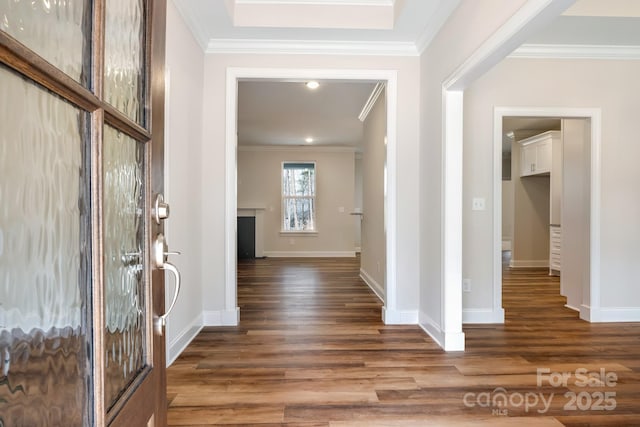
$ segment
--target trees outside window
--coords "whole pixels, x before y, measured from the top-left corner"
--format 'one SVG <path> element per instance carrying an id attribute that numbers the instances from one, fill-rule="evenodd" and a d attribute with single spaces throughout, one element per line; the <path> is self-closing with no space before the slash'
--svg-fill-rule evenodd
<path id="1" fill-rule="evenodd" d="M 316 197 L 315 162 L 283 162 L 282 173 L 282 230 L 294 232 L 301 231 L 316 231 L 315 219 L 316 205 Z"/>

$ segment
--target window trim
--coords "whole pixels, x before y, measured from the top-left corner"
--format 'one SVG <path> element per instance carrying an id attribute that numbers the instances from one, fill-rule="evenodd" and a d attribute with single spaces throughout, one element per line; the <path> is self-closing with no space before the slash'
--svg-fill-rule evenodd
<path id="1" fill-rule="evenodd" d="M 285 160 L 281 162 L 280 175 L 280 182 L 281 186 L 280 195 L 281 201 L 280 205 L 281 209 L 280 220 L 280 235 L 286 235 L 312 236 L 318 234 L 317 213 L 317 162 L 309 160 L 301 160 L 297 161 L 291 160 Z M 314 191 L 312 196 L 286 196 L 284 192 L 284 172 L 286 164 L 306 164 L 313 165 L 314 174 L 313 175 L 313 187 Z M 307 230 L 284 230 L 285 199 L 312 199 L 312 203 L 314 207 L 313 212 L 313 229 Z"/>

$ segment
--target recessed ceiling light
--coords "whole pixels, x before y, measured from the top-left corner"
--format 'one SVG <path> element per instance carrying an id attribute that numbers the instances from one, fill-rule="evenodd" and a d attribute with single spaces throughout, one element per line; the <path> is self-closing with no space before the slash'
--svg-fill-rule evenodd
<path id="1" fill-rule="evenodd" d="M 317 89 L 319 87 L 319 83 L 316 81 L 310 81 L 306 83 L 307 88 L 312 89 Z"/>
<path id="2" fill-rule="evenodd" d="M 313 142 L 313 138 L 309 137 L 307 137 L 306 139 L 305 137 L 305 142 L 307 143 L 311 143 Z"/>

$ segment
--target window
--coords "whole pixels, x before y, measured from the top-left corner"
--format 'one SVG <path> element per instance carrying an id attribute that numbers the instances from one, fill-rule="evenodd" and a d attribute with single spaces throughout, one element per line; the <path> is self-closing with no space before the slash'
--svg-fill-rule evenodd
<path id="1" fill-rule="evenodd" d="M 316 207 L 315 198 L 316 194 L 315 173 L 315 163 L 311 162 L 284 162 L 282 169 L 282 205 L 283 223 L 282 230 L 286 232 L 303 232 L 316 231 L 315 224 L 315 215 Z"/>

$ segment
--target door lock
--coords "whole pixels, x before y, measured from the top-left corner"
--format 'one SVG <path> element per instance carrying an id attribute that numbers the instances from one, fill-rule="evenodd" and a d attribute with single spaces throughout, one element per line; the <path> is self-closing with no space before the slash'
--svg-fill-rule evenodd
<path id="1" fill-rule="evenodd" d="M 164 201 L 164 198 L 162 194 L 157 194 L 154 206 L 152 210 L 152 217 L 159 226 L 161 221 L 168 218 L 170 214 L 170 207 L 168 203 Z"/>

